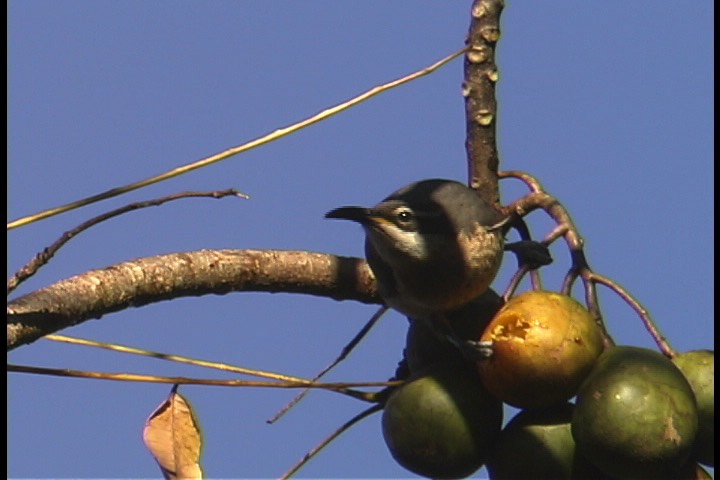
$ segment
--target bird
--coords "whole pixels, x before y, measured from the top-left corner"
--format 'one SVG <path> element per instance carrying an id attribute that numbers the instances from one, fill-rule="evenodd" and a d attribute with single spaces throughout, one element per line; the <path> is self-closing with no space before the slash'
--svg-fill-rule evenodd
<path id="1" fill-rule="evenodd" d="M 466 305 L 487 291 L 497 274 L 506 250 L 516 253 L 520 262 L 526 256 L 533 265 L 549 263 L 549 253 L 544 245 L 526 240 L 509 244 L 505 243 L 505 235 L 517 217 L 506 215 L 463 183 L 446 179 L 428 179 L 412 183 L 395 191 L 373 207 L 345 206 L 333 209 L 325 214 L 325 218 L 349 220 L 360 224 L 365 232 L 365 257 L 375 277 L 379 295 L 387 305 L 414 320 L 425 322 L 437 333 L 457 344 L 457 338 L 449 324 L 450 312 Z M 489 356 L 486 350 L 481 356 Z"/>
<path id="2" fill-rule="evenodd" d="M 378 293 L 388 306 L 414 319 L 428 320 L 437 314 L 461 307 L 487 290 L 499 270 L 504 250 L 504 236 L 502 230 L 506 217 L 471 189 L 458 181 L 441 179 L 429 179 L 412 183 L 395 191 L 373 207 L 344 206 L 326 213 L 325 218 L 350 220 L 358 223 L 366 230 L 365 257 L 377 281 Z"/>

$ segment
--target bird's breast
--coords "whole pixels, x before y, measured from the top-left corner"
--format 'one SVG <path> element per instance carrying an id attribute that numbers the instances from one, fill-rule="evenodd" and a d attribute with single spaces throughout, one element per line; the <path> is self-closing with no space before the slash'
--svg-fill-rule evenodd
<path id="1" fill-rule="evenodd" d="M 390 306 L 410 316 L 421 317 L 458 308 L 485 292 L 493 281 L 499 269 L 503 254 L 503 236 L 498 232 L 487 232 L 482 226 L 468 234 L 459 233 L 455 242 L 447 242 L 443 247 L 436 244 L 431 245 L 428 257 L 421 261 L 413 260 L 401 261 L 395 257 L 383 275 L 378 278 L 380 294 Z M 392 282 L 386 281 L 390 272 L 392 276 Z"/>

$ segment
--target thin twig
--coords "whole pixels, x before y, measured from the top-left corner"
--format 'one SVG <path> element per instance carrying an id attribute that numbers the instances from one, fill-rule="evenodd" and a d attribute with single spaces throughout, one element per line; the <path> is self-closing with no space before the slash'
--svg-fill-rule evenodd
<path id="1" fill-rule="evenodd" d="M 61 335 L 50 334 L 42 338 L 53 341 L 85 346 L 100 348 L 118 352 L 144 356 L 153 358 L 220 370 L 276 380 L 292 382 L 314 382 L 312 380 L 270 372 L 244 368 L 222 363 L 206 361 L 177 355 L 169 354 L 136 348 L 123 345 L 113 344 L 83 339 Z"/>
<path id="2" fill-rule="evenodd" d="M 225 371 L 290 382 L 315 383 L 317 379 L 311 380 L 277 373 L 239 367 L 222 363 L 206 361 L 176 355 L 168 354 L 121 345 L 82 339 L 68 336 L 50 334 L 43 337 L 45 339 L 60 342 L 106 349 L 119 352 L 146 356 L 154 358 L 188 364 Z M 378 396 L 378 392 L 367 392 L 349 389 L 346 389 L 341 392 L 346 395 L 366 402 L 375 403 L 379 401 Z"/>
<path id="3" fill-rule="evenodd" d="M 651 334 L 661 352 L 672 360 L 678 353 L 672 347 L 666 337 L 660 331 L 656 324 L 653 322 L 647 309 L 626 290 L 613 280 L 593 272 L 589 272 L 588 278 L 594 283 L 599 283 L 609 288 L 622 298 L 637 314 L 642 320 L 645 327 Z"/>
<path id="4" fill-rule="evenodd" d="M 62 234 L 61 237 L 37 255 L 7 280 L 7 291 L 8 295 L 22 283 L 33 275 L 54 256 L 61 247 L 78 234 L 104 221 L 131 211 L 154 206 L 158 206 L 164 203 L 184 198 L 197 197 L 206 197 L 218 199 L 230 196 L 245 198 L 250 198 L 246 195 L 234 189 L 228 189 L 220 191 L 200 192 L 184 192 L 146 201 L 132 203 L 95 217 Z"/>
<path id="5" fill-rule="evenodd" d="M 536 209 L 542 209 L 555 221 L 556 227 L 544 238 L 543 243 L 549 245 L 557 239 L 563 236 L 570 251 L 571 259 L 571 266 L 564 278 L 561 288 L 562 293 L 570 295 L 574 283 L 578 277 L 582 279 L 585 292 L 585 304 L 601 330 L 606 348 L 615 344 L 609 334 L 603 320 L 595 286 L 596 282 L 605 285 L 622 298 L 637 314 L 663 354 L 671 358 L 676 354 L 667 340 L 661 333 L 648 312 L 627 290 L 608 278 L 593 272 L 588 263 L 584 251 L 584 242 L 565 207 L 556 199 L 545 192 L 539 181 L 531 175 L 521 171 L 504 171 L 498 173 L 498 178 L 517 178 L 526 184 L 530 193 L 503 208 L 508 212 L 514 213 L 522 217 Z M 511 280 L 505 295 L 512 295 L 525 272 L 518 270 Z"/>
<path id="6" fill-rule="evenodd" d="M 466 46 L 429 66 L 396 80 L 375 87 L 349 100 L 287 127 L 278 129 L 264 136 L 197 161 L 140 181 L 106 191 L 68 204 L 53 208 L 9 222 L 6 227 L 9 230 L 69 211 L 175 177 L 212 164 L 276 140 L 326 119 L 363 102 L 379 94 L 429 74 L 443 66 L 467 51 Z"/>
<path id="7" fill-rule="evenodd" d="M 280 477 L 283 480 L 288 478 L 299 471 L 304 465 L 335 439 L 354 425 L 363 419 L 383 409 L 383 405 L 374 405 L 361 412 L 345 423 L 305 454 L 301 460 L 294 465 Z"/>
<path id="8" fill-rule="evenodd" d="M 372 328 L 376 325 L 379 320 L 388 310 L 388 306 L 381 306 L 372 316 L 368 321 L 343 349 L 337 358 L 315 376 L 311 381 L 316 382 L 341 362 L 345 360 L 352 351 L 362 340 Z M 309 388 L 298 394 L 271 418 L 265 422 L 271 424 L 277 421 L 283 416 L 309 393 Z"/>
<path id="9" fill-rule="evenodd" d="M 543 286 L 542 285 L 542 278 L 541 280 L 539 269 L 534 269 L 529 272 L 530 276 L 531 284 L 533 290 L 542 290 Z"/>
<path id="10" fill-rule="evenodd" d="M 507 302 L 514 294 L 523 278 L 529 271 L 528 265 L 521 265 L 515 272 L 504 292 L 503 297 L 504 302 Z"/>
<path id="11" fill-rule="evenodd" d="M 7 364 L 7 372 L 23 373 L 53 376 L 89 379 L 149 383 L 176 384 L 234 387 L 254 387 L 277 388 L 316 388 L 328 390 L 347 395 L 347 388 L 364 387 L 385 387 L 398 385 L 404 382 L 387 381 L 383 382 L 347 382 L 319 383 L 290 381 L 284 382 L 279 381 L 273 382 L 238 380 L 201 379 L 197 378 L 160 376 L 125 373 L 92 372 L 68 369 L 61 369 L 12 364 Z"/>

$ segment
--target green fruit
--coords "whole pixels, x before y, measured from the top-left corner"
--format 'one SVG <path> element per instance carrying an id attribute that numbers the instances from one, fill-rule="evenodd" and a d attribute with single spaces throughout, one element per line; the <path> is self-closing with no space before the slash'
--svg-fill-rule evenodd
<path id="1" fill-rule="evenodd" d="M 520 411 L 503 429 L 487 463 L 490 478 L 494 480 L 537 480 L 604 479 L 609 478 L 582 456 L 577 453 L 570 426 L 573 408 L 573 404 L 563 404 L 548 409 Z"/>
<path id="2" fill-rule="evenodd" d="M 689 456 L 694 444 L 698 425 L 697 407 L 692 389 L 679 369 L 668 359 L 656 351 L 637 347 L 619 346 L 608 350 L 601 355 L 592 371 L 579 390 L 572 421 L 572 433 L 579 451 L 607 474 L 623 478 L 646 478 L 650 479 L 675 478 Z"/>
<path id="3" fill-rule="evenodd" d="M 673 361 L 683 373 L 691 386 L 696 398 L 698 409 L 699 428 L 693 453 L 693 457 L 699 462 L 709 466 L 714 466 L 714 351 L 708 350 L 697 350 L 683 353 L 675 357 Z"/>
<path id="4" fill-rule="evenodd" d="M 493 355 L 477 362 L 481 377 L 488 390 L 506 403 L 521 408 L 543 408 L 566 401 L 576 394 L 578 388 L 590 371 L 603 349 L 603 339 L 598 326 L 587 309 L 570 296 L 548 291 L 528 291 L 512 298 L 501 308 L 479 339 L 484 342 L 493 342 Z"/>
<path id="5" fill-rule="evenodd" d="M 417 474 L 435 478 L 464 478 L 480 468 L 487 458 L 490 448 L 500 431 L 502 420 L 502 405 L 483 388 L 475 372 L 463 369 L 446 369 L 439 366 L 432 368 L 425 374 L 402 385 L 389 397 L 384 409 L 382 419 L 383 436 L 392 456 L 400 465 Z"/>

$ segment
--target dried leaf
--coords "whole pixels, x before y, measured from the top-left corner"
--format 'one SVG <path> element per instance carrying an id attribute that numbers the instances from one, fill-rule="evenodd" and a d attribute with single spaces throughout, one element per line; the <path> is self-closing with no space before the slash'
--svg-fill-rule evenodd
<path id="1" fill-rule="evenodd" d="M 203 477 L 199 462 L 202 446 L 201 434 L 190 405 L 188 401 L 177 392 L 178 385 L 174 385 L 170 395 L 150 416 L 146 422 L 143 433 L 143 441 L 159 465 L 166 479 L 184 479 L 188 478 L 199 479 Z"/>

